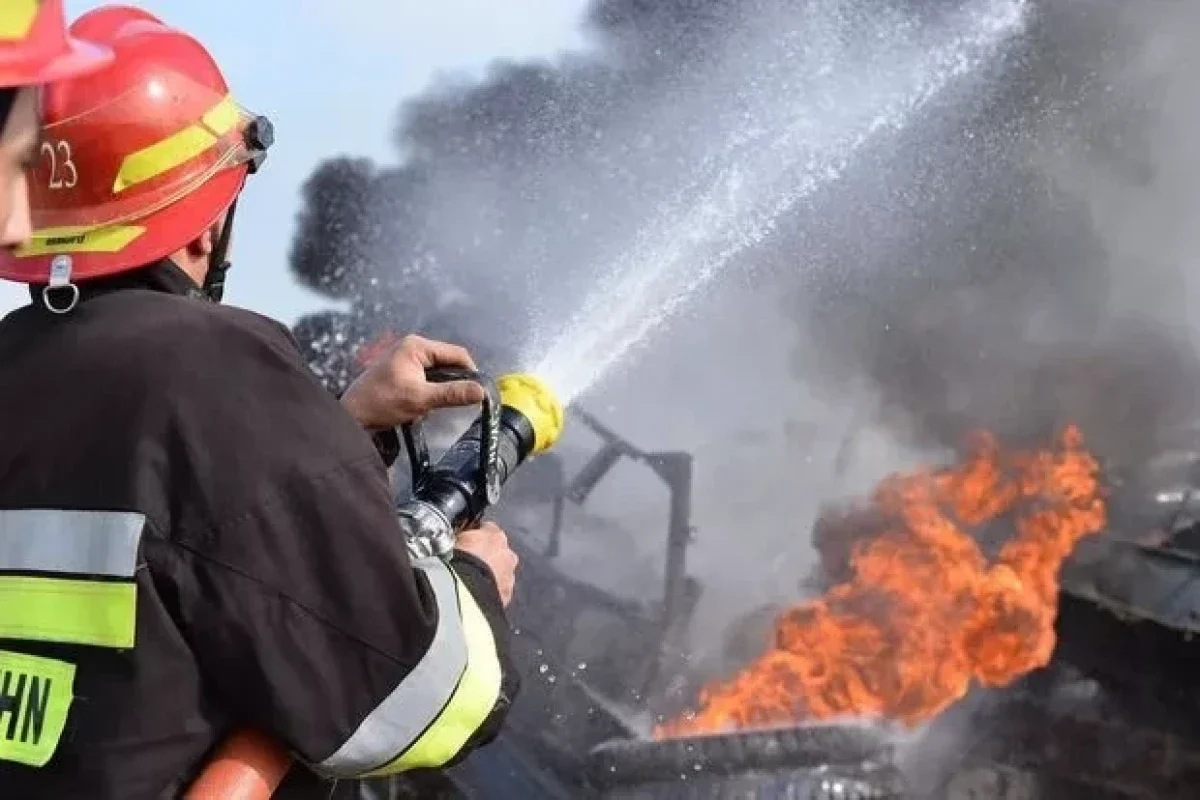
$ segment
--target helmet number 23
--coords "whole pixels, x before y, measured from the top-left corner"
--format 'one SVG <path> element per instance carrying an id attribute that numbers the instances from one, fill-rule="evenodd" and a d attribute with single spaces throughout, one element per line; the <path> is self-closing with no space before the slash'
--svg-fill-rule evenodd
<path id="1" fill-rule="evenodd" d="M 59 140 L 55 142 L 46 141 L 42 142 L 40 150 L 42 155 L 49 157 L 50 169 L 48 188 L 54 190 L 75 188 L 78 182 L 78 172 L 73 160 L 71 147 L 69 141 Z"/>

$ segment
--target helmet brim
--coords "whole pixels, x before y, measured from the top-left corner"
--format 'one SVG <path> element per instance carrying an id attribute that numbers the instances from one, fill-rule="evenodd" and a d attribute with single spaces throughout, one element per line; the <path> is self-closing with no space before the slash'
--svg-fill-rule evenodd
<path id="1" fill-rule="evenodd" d="M 73 263 L 72 280 L 94 279 L 149 265 L 173 254 L 213 225 L 242 191 L 249 171 L 244 165 L 218 173 L 186 197 L 146 217 L 128 223 L 144 229 L 143 233 L 117 252 L 75 251 L 65 250 L 34 255 L 19 255 L 14 251 L 0 250 L 0 279 L 36 284 L 48 281 L 51 261 L 59 254 L 70 255 Z"/>

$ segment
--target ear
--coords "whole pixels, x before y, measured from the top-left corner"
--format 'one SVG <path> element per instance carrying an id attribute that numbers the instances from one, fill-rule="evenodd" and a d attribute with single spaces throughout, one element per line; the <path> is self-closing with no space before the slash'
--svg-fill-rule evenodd
<path id="1" fill-rule="evenodd" d="M 216 232 L 215 226 L 204 231 L 197 237 L 188 243 L 186 250 L 189 257 L 198 261 L 207 260 L 213 251 Z"/>

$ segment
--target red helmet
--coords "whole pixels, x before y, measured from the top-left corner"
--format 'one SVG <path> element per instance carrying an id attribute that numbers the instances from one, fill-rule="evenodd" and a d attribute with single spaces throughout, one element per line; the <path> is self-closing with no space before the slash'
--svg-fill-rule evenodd
<path id="1" fill-rule="evenodd" d="M 108 5 L 93 10 L 85 14 L 73 23 L 70 30 L 71 34 L 86 41 L 107 42 L 135 29 L 149 27 L 163 27 L 162 21 L 148 12 L 136 7 L 119 5 Z"/>
<path id="2" fill-rule="evenodd" d="M 45 91 L 42 155 L 29 175 L 33 232 L 31 242 L 13 254 L 0 252 L 0 277 L 30 283 L 48 283 L 53 261 L 56 283 L 95 278 L 142 267 L 173 254 L 213 225 L 239 195 L 247 175 L 258 168 L 273 137 L 269 121 L 245 112 L 234 100 L 217 64 L 198 41 L 145 12 L 125 6 L 107 6 L 84 15 L 71 28 L 71 33 L 111 47 L 115 60 L 105 69 L 48 86 Z"/>
<path id="3" fill-rule="evenodd" d="M 61 0 L 0 0 L 0 87 L 8 88 L 43 84 L 73 76 L 99 67 L 111 60 L 112 54 L 104 48 L 81 41 L 67 34 Z"/>

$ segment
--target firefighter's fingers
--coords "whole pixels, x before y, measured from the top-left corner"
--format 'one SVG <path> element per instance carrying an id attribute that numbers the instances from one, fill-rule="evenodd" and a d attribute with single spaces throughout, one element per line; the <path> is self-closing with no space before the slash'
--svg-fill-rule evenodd
<path id="1" fill-rule="evenodd" d="M 475 370 L 477 365 L 466 349 L 460 346 L 437 340 L 428 339 L 415 335 L 409 335 L 401 342 L 400 349 L 407 355 L 413 358 L 425 368 L 436 367 L 452 367 Z"/>
<path id="2" fill-rule="evenodd" d="M 507 533 L 497 524 L 490 520 L 484 520 L 473 530 L 490 537 L 506 545 L 508 541 Z"/>
<path id="3" fill-rule="evenodd" d="M 493 523 L 485 522 L 478 528 L 462 532 L 458 537 L 456 547 L 482 560 L 490 569 L 502 602 L 506 607 L 511 600 L 515 585 L 515 574 L 519 559 L 509 546 L 507 537 L 503 530 Z"/>
<path id="4" fill-rule="evenodd" d="M 490 537 L 498 544 L 503 546 L 511 558 L 514 565 L 519 563 L 519 558 L 515 552 L 511 550 L 507 533 L 496 523 L 489 520 L 485 520 L 475 529 Z"/>
<path id="5" fill-rule="evenodd" d="M 422 389 L 422 403 L 425 412 L 440 408 L 447 408 L 481 404 L 485 398 L 485 392 L 482 386 L 472 381 L 454 381 L 440 384 L 428 383 Z"/>

